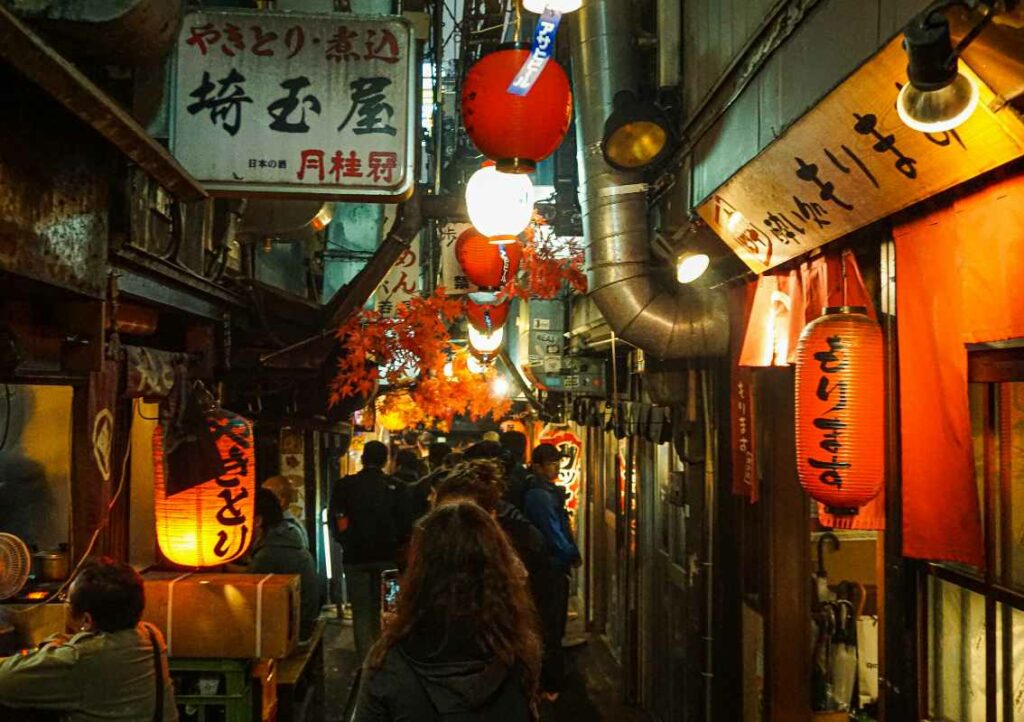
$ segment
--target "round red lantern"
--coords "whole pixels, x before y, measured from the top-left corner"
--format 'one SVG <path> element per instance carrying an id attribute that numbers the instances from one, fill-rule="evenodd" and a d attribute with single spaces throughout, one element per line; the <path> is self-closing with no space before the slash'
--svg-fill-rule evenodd
<path id="1" fill-rule="evenodd" d="M 489 333 L 495 328 L 503 326 L 509 313 L 510 301 L 506 301 L 498 304 L 480 304 L 468 299 L 466 305 L 466 314 L 469 321 L 478 330 Z"/>
<path id="2" fill-rule="evenodd" d="M 572 96 L 568 78 L 562 67 L 554 60 L 549 61 L 528 93 L 522 96 L 509 93 L 507 89 L 531 53 L 528 44 L 507 44 L 482 58 L 470 68 L 463 86 L 461 101 L 463 125 L 474 144 L 486 156 L 495 160 L 501 172 L 532 172 L 538 162 L 549 156 L 558 148 L 568 129 L 572 110 Z"/>
<path id="3" fill-rule="evenodd" d="M 795 408 L 797 465 L 800 482 L 811 497 L 825 505 L 828 512 L 837 515 L 854 515 L 881 490 L 884 479 L 885 438 L 882 335 L 878 324 L 867 316 L 864 307 L 833 307 L 825 310 L 825 314 L 807 325 L 800 336 L 795 369 Z"/>
<path id="4" fill-rule="evenodd" d="M 488 237 L 481 234 L 474 228 L 470 227 L 463 231 L 457 239 L 455 249 L 456 257 L 468 280 L 481 289 L 500 289 L 513 278 L 518 271 L 522 256 L 522 248 L 518 243 L 498 245 L 491 243 Z"/>
<path id="5" fill-rule="evenodd" d="M 152 443 L 154 467 L 154 495 L 157 541 L 164 556 L 173 563 L 189 567 L 204 567 L 220 565 L 241 557 L 250 546 L 254 527 L 255 481 L 254 441 L 251 421 L 227 411 L 215 410 L 205 416 L 223 464 L 223 471 L 217 478 L 204 480 L 176 479 L 171 484 L 167 474 L 161 424 L 155 426 Z"/>

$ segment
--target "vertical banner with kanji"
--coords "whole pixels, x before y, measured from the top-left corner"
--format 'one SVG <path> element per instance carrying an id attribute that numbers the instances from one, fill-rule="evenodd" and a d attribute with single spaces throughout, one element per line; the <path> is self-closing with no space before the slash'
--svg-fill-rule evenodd
<path id="1" fill-rule="evenodd" d="M 401 254 L 377 289 L 374 296 L 376 309 L 384 318 L 392 318 L 398 308 L 415 296 L 419 296 L 421 292 L 420 279 L 421 259 L 420 254 L 421 242 L 421 234 L 417 233 L 410 245 Z M 383 228 L 388 230 L 393 225 L 397 207 L 387 206 L 385 212 Z"/>
<path id="2" fill-rule="evenodd" d="M 231 10 L 193 12 L 185 17 L 178 39 L 171 106 L 171 150 L 184 167 L 210 189 L 224 194 L 283 193 L 301 197 L 403 197 L 414 184 L 415 66 L 412 24 L 398 16 L 315 15 Z"/>
<path id="3" fill-rule="evenodd" d="M 541 433 L 538 443 L 550 444 L 555 446 L 564 455 L 560 465 L 558 485 L 566 492 L 566 505 L 572 526 L 575 531 L 577 524 L 577 516 L 580 504 L 582 459 L 583 453 L 583 442 L 572 430 L 564 426 L 546 425 Z"/>

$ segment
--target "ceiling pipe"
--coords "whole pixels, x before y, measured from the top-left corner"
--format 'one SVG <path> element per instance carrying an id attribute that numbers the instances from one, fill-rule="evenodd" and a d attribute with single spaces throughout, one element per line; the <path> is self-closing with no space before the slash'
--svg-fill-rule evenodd
<path id="1" fill-rule="evenodd" d="M 721 292 L 673 284 L 657 272 L 653 259 L 645 189 L 637 175 L 615 171 L 604 160 L 601 148 L 605 120 L 611 112 L 613 96 L 621 90 L 637 91 L 638 73 L 632 37 L 622 29 L 631 27 L 632 3 L 628 0 L 589 0 L 571 18 L 575 31 L 572 46 L 572 65 L 576 116 L 582 217 L 586 247 L 589 294 L 616 335 L 659 359 L 717 356 L 727 353 L 729 328 L 726 301 Z"/>

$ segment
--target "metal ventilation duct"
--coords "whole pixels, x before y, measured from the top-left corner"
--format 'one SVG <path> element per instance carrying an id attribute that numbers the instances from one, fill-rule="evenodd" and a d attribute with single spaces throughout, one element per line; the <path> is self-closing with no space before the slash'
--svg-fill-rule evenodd
<path id="1" fill-rule="evenodd" d="M 588 0 L 574 16 L 576 34 L 572 46 L 572 57 L 584 233 L 587 245 L 587 261 L 590 296 L 617 335 L 659 359 L 724 355 L 728 347 L 728 315 L 723 293 L 667 283 L 653 270 L 646 196 L 635 175 L 618 172 L 605 164 L 600 147 L 605 119 L 610 114 L 615 93 L 621 90 L 636 90 L 638 85 L 633 40 L 628 30 L 632 25 L 630 0 Z"/>

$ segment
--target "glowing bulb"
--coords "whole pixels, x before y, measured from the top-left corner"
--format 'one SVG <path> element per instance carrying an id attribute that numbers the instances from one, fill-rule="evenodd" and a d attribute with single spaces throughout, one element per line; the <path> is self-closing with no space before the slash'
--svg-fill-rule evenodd
<path id="1" fill-rule="evenodd" d="M 744 227 L 746 220 L 744 216 L 738 211 L 733 211 L 730 215 L 727 221 L 726 226 L 727 231 L 734 236 L 738 235 Z"/>
<path id="2" fill-rule="evenodd" d="M 470 325 L 468 331 L 469 342 L 472 348 L 481 354 L 488 355 L 492 354 L 500 348 L 503 340 L 503 327 L 499 327 L 495 329 L 490 333 L 483 332 Z"/>
<path id="3" fill-rule="evenodd" d="M 678 257 L 676 265 L 677 275 L 677 280 L 681 283 L 690 283 L 702 276 L 709 266 L 710 262 L 710 258 L 707 254 L 699 253 L 686 253 Z"/>
<path id="4" fill-rule="evenodd" d="M 471 223 L 482 234 L 489 237 L 516 236 L 527 227 L 533 215 L 534 199 L 533 183 L 527 174 L 500 173 L 493 165 L 486 165 L 472 175 L 466 186 L 466 198 L 467 210 Z"/>
<path id="5" fill-rule="evenodd" d="M 578 10 L 582 5 L 582 0 L 523 0 L 523 7 L 528 11 L 540 14 L 547 8 L 564 14 Z"/>
<path id="6" fill-rule="evenodd" d="M 454 370 L 453 362 L 449 361 L 443 366 L 443 372 L 444 376 L 449 378 L 453 376 Z"/>
<path id="7" fill-rule="evenodd" d="M 504 397 L 508 395 L 510 388 L 509 382 L 503 377 L 498 377 L 493 381 L 492 390 L 495 395 L 499 397 Z"/>

